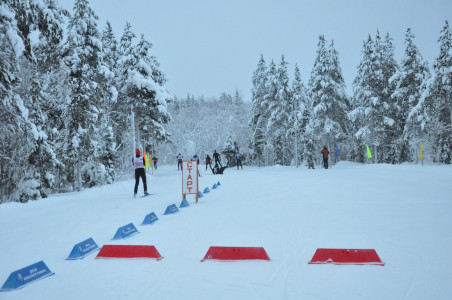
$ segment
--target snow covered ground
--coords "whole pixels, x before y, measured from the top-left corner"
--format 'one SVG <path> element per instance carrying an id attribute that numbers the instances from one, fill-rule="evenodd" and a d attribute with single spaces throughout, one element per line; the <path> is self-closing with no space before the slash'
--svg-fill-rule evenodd
<path id="1" fill-rule="evenodd" d="M 201 198 L 197 205 L 189 195 L 190 206 L 173 215 L 162 215 L 168 205 L 181 203 L 181 175 L 174 166 L 164 166 L 148 178 L 149 190 L 154 196 L 132 199 L 133 181 L 127 181 L 67 194 L 54 195 L 49 198 L 24 204 L 10 203 L 0 205 L 0 286 L 4 283 L 11 272 L 43 260 L 55 275 L 33 283 L 19 290 L 0 293 L 1 299 L 288 299 L 452 299 L 452 166 L 416 165 L 364 165 L 342 162 L 328 170 L 274 166 L 265 168 L 247 167 L 242 171 L 227 169 L 224 175 L 210 175 L 201 168 L 200 189 L 210 187 L 219 180 L 222 186 Z M 139 259 L 94 259 L 95 253 L 82 260 L 65 261 L 73 246 L 90 237 L 101 247 L 106 244 L 137 245 L 154 245 L 164 257 L 161 261 Z M 386 266 L 328 265 L 308 265 L 317 248 L 352 248 L 375 249 Z M 210 246 L 249 246 L 264 247 L 272 261 L 200 262 Z M 127 240 L 111 241 L 118 228 L 133 222 L 140 232 Z M 154 225 L 140 226 L 145 216 L 154 211 L 159 219 Z"/>

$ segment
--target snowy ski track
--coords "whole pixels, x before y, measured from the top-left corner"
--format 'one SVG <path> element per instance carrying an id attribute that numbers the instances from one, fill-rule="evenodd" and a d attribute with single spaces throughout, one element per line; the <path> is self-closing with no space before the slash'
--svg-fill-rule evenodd
<path id="1" fill-rule="evenodd" d="M 452 166 L 414 165 L 365 165 L 342 162 L 327 170 L 275 166 L 262 168 L 244 166 L 244 170 L 226 169 L 225 174 L 216 176 L 206 173 L 202 164 L 199 191 L 208 186 L 211 191 L 194 204 L 194 195 L 187 196 L 190 206 L 173 215 L 162 215 L 167 206 L 174 203 L 179 207 L 181 200 L 181 173 L 175 170 L 175 166 L 162 166 L 152 175 L 148 175 L 148 191 L 154 195 L 142 198 L 132 198 L 134 181 L 130 180 L 77 192 L 56 195 L 26 204 L 10 203 L 0 205 L 0 285 L 4 283 L 11 272 L 43 260 L 55 275 L 36 282 L 16 291 L 0 293 L 0 299 L 139 299 L 151 296 L 155 299 L 433 299 L 451 299 L 452 254 Z M 94 259 L 96 254 L 91 254 L 82 260 L 65 261 L 73 246 L 90 237 L 101 247 L 106 244 L 135 245 L 154 245 L 164 258 L 160 261 L 141 259 Z M 308 265 L 317 248 L 352 248 L 375 249 L 386 266 L 362 266 Z M 200 262 L 210 246 L 237 246 L 264 247 L 272 261 Z M 117 229 L 132 222 L 140 233 L 124 240 L 111 240 Z M 152 225 L 141 226 L 144 216 L 154 211 L 159 219 Z M 218 181 L 222 182 L 218 189 L 212 190 L 212 185 Z M 144 193 L 141 182 L 138 197 Z"/>

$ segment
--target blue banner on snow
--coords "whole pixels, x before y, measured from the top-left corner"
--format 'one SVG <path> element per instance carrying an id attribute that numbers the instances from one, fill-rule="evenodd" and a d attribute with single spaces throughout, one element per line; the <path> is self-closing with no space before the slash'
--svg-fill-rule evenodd
<path id="1" fill-rule="evenodd" d="M 136 234 L 139 233 L 133 223 L 130 223 L 130 224 L 123 226 L 119 228 L 118 229 L 114 237 L 113 236 L 113 240 L 118 239 L 124 239 Z"/>
<path id="2" fill-rule="evenodd" d="M 212 189 L 217 189 L 217 188 L 216 184 L 213 184 Z"/>
<path id="3" fill-rule="evenodd" d="M 153 212 L 149 214 L 144 218 L 144 219 L 142 224 L 140 225 L 152 224 L 158 220 L 158 218 L 154 212 Z"/>
<path id="4" fill-rule="evenodd" d="M 10 291 L 22 288 L 26 285 L 32 282 L 49 276 L 54 275 L 42 260 L 36 263 L 16 271 L 12 272 L 0 290 L 2 292 L 6 291 Z"/>
<path id="5" fill-rule="evenodd" d="M 176 205 L 174 204 L 170 205 L 169 205 L 166 210 L 164 214 L 165 215 L 171 214 L 179 212 L 179 211 Z"/>
<path id="6" fill-rule="evenodd" d="M 185 199 L 183 199 L 179 207 L 180 208 L 188 207 L 189 205 L 188 201 Z"/>
<path id="7" fill-rule="evenodd" d="M 207 187 L 206 187 L 203 192 L 205 194 L 210 192 L 209 188 Z"/>
<path id="8" fill-rule="evenodd" d="M 220 182 L 218 180 L 217 185 L 217 186 L 221 186 Z"/>
<path id="9" fill-rule="evenodd" d="M 66 260 L 73 260 L 82 259 L 88 255 L 89 254 L 100 248 L 98 246 L 91 237 L 88 239 L 75 245 L 72 250 L 70 254 Z"/>
<path id="10" fill-rule="evenodd" d="M 204 197 L 203 196 L 203 194 L 200 190 L 198 193 L 198 198 Z"/>

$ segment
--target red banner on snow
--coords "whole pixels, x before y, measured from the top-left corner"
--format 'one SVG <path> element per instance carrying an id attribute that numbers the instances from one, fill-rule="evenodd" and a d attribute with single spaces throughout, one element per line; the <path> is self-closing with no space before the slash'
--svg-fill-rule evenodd
<path id="1" fill-rule="evenodd" d="M 383 263 L 374 249 L 326 249 L 318 248 L 315 253 L 309 264 L 329 264 L 327 263 L 336 264 L 353 264 L 362 265 L 367 264 L 384 266 L 385 263 Z"/>
<path id="2" fill-rule="evenodd" d="M 201 261 L 202 262 L 206 260 L 222 260 L 226 261 L 243 260 L 271 260 L 263 247 L 227 247 L 211 246 L 207 252 L 205 256 Z"/>
<path id="3" fill-rule="evenodd" d="M 104 245 L 96 257 L 97 258 L 152 258 L 157 260 L 161 260 L 163 258 L 154 246 L 134 245 Z"/>

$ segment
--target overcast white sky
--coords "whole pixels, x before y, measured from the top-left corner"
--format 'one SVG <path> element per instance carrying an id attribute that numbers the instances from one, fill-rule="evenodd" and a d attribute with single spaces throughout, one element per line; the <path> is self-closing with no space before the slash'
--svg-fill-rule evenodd
<path id="1" fill-rule="evenodd" d="M 134 33 L 138 36 L 142 33 L 153 45 L 152 52 L 161 64 L 161 68 L 169 81 L 166 86 L 170 93 L 184 98 L 188 93 L 196 96 L 217 97 L 223 92 L 234 93 L 237 88 L 247 101 L 251 96 L 251 81 L 261 53 L 268 64 L 273 58 L 278 65 L 283 53 L 289 63 L 289 74 L 292 78 L 296 62 L 301 69 L 303 79 L 306 84 L 314 62 L 319 34 L 324 34 L 328 40 L 333 39 L 338 51 L 344 78 L 351 94 L 351 87 L 361 55 L 362 43 L 370 32 L 373 36 L 378 28 L 383 36 L 387 31 L 394 39 L 397 61 L 401 59 L 404 49 L 404 38 L 407 27 L 411 27 L 416 37 L 415 41 L 425 59 L 431 64 L 439 52 L 437 41 L 445 20 L 452 21 L 452 0 L 380 0 L 376 1 L 356 0 L 267 0 L 102 0 L 90 0 L 91 6 L 99 17 L 99 28 L 103 30 L 108 19 L 112 25 L 118 40 L 121 36 L 126 20 L 132 24 Z M 74 0 L 58 0 L 62 7 L 72 11 Z"/>

